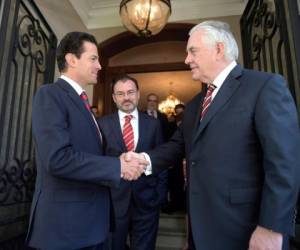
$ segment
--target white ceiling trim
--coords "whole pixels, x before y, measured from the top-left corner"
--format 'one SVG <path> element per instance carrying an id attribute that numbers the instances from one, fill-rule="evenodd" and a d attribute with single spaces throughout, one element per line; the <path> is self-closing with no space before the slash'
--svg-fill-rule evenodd
<path id="1" fill-rule="evenodd" d="M 172 13 L 168 22 L 183 22 L 188 20 L 206 18 L 224 16 L 241 15 L 245 7 L 247 0 L 171 0 L 172 8 Z M 122 25 L 119 15 L 119 8 L 120 0 L 69 0 L 84 24 L 89 29 L 96 29 L 117 27 L 121 27 Z"/>

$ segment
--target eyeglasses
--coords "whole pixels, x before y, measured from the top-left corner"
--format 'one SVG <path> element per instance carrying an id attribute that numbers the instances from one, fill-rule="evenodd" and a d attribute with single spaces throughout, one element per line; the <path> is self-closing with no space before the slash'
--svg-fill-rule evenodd
<path id="1" fill-rule="evenodd" d="M 113 94 L 119 98 L 124 98 L 126 96 L 130 97 L 134 96 L 137 92 L 137 90 L 130 90 L 125 93 L 126 92 L 117 92 Z"/>
<path id="2" fill-rule="evenodd" d="M 158 100 L 154 99 L 149 99 L 146 101 L 151 102 L 158 102 Z"/>

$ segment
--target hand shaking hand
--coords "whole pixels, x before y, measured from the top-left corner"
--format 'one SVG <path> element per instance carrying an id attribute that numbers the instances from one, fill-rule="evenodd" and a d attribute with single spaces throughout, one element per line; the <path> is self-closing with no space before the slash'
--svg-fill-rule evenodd
<path id="1" fill-rule="evenodd" d="M 135 180 L 139 178 L 141 174 L 143 174 L 149 162 L 145 160 L 144 156 L 141 154 L 136 153 L 132 152 L 126 152 L 128 153 L 124 153 L 120 156 L 121 166 L 121 176 L 123 179 L 131 181 L 131 180 Z"/>

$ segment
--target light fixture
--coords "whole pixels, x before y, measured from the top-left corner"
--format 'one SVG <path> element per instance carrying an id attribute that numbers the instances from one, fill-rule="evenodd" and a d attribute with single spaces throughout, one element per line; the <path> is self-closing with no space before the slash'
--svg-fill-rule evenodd
<path id="1" fill-rule="evenodd" d="M 175 107 L 176 105 L 181 103 L 183 104 L 183 102 L 181 102 L 178 98 L 177 99 L 173 93 L 172 88 L 173 82 L 170 82 L 170 93 L 166 98 L 166 99 L 160 102 L 158 106 L 159 111 L 165 113 L 169 118 L 171 115 L 175 115 Z"/>
<path id="2" fill-rule="evenodd" d="M 120 4 L 120 15 L 124 26 L 130 31 L 140 36 L 148 37 L 156 34 L 160 32 L 166 24 L 171 13 L 171 5 L 170 0 L 122 0 Z"/>

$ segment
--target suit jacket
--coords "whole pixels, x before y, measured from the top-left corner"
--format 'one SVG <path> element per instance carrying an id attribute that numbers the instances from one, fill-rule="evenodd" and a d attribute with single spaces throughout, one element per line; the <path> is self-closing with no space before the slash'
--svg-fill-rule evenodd
<path id="1" fill-rule="evenodd" d="M 236 250 L 247 249 L 251 235 L 257 224 L 283 234 L 293 234 L 294 226 L 294 211 L 299 185 L 299 152 L 300 144 L 299 127 L 296 109 L 292 98 L 284 80 L 280 75 L 242 69 L 238 64 L 227 77 L 213 101 L 201 123 L 199 121 L 201 108 L 205 93 L 200 93 L 187 105 L 182 124 L 169 142 L 153 152 L 149 152 L 154 167 L 154 171 L 158 171 L 160 165 L 172 162 L 176 155 L 186 154 L 188 169 L 188 192 L 189 212 L 193 237 L 197 250 Z"/>
<path id="2" fill-rule="evenodd" d="M 164 142 L 168 140 L 173 134 L 174 132 L 174 128 L 172 123 L 169 123 L 167 116 L 163 113 L 158 110 L 157 111 L 157 117 L 156 117 L 159 121 L 161 125 Z M 148 115 L 148 110 L 145 110 L 144 113 Z"/>
<path id="3" fill-rule="evenodd" d="M 46 250 L 77 249 L 97 244 L 103 242 L 107 236 L 109 230 L 110 210 L 109 187 L 118 185 L 120 180 L 120 161 L 116 158 L 100 156 L 104 153 L 95 122 L 80 97 L 70 85 L 60 78 L 56 83 L 42 86 L 37 92 L 34 101 L 32 115 L 32 131 L 36 146 L 35 154 L 37 167 L 37 175 L 35 192 L 32 204 L 30 223 L 27 237 L 27 241 L 30 246 Z"/>
<path id="4" fill-rule="evenodd" d="M 165 114 L 158 111 L 157 112 L 157 119 L 160 121 L 162 129 L 163 137 L 165 141 L 169 139 L 172 135 L 172 131 L 170 131 L 171 127 L 170 129 L 170 124 L 169 124 L 167 116 Z"/>
<path id="5" fill-rule="evenodd" d="M 128 210 L 132 195 L 136 203 L 145 208 L 158 208 L 158 207 L 166 197 L 167 189 L 167 172 L 163 171 L 162 173 L 147 176 L 143 175 L 136 181 L 129 181 L 121 180 L 120 186 L 117 188 L 112 188 L 111 190 L 115 213 L 117 217 L 123 216 Z M 99 124 L 103 132 L 105 144 L 105 153 L 106 155 L 119 157 L 122 153 L 127 151 L 123 138 L 118 114 L 117 112 L 110 115 L 98 119 Z M 138 118 L 139 137 L 135 152 L 143 152 L 152 149 L 162 143 L 163 139 L 162 137 L 160 124 L 157 120 L 139 111 Z"/>

